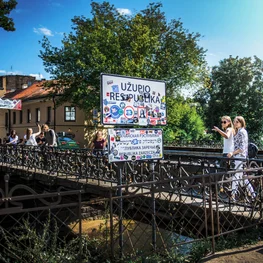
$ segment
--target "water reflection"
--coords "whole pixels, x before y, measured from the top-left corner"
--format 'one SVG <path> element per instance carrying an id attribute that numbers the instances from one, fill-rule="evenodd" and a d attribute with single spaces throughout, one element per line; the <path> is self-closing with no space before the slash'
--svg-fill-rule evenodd
<path id="1" fill-rule="evenodd" d="M 123 253 L 137 253 L 142 250 L 145 253 L 149 252 L 153 250 L 152 240 L 153 236 L 153 230 L 151 225 L 140 222 L 133 220 L 129 220 L 125 219 L 127 220 L 123 220 Z M 164 229 L 156 226 L 156 250 L 164 252 L 170 251 L 172 247 L 174 247 L 173 251 L 177 251 L 183 254 L 187 254 L 191 248 L 191 244 L 184 244 L 177 246 L 182 243 L 188 242 L 193 240 L 193 239 L 176 233 L 170 230 Z M 82 223 L 82 233 L 90 238 L 94 238 L 101 239 L 105 241 L 109 242 L 110 238 L 110 221 L 105 219 L 98 220 L 93 220 L 89 221 L 85 220 Z M 113 222 L 113 227 L 114 247 L 117 251 L 119 248 L 119 222 L 116 218 Z"/>

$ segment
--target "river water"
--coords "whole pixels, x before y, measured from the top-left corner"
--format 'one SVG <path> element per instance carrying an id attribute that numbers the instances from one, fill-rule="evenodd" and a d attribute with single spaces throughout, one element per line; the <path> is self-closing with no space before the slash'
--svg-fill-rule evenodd
<path id="1" fill-rule="evenodd" d="M 123 220 L 123 253 L 137 253 L 140 251 L 144 253 L 148 253 L 153 250 L 152 243 L 152 226 L 144 223 L 132 220 Z M 183 254 L 187 254 L 191 248 L 192 243 L 179 245 L 181 243 L 192 241 L 193 239 L 165 229 L 156 227 L 156 246 L 157 250 L 164 252 L 169 250 L 170 251 L 172 247 L 175 247 L 171 250 L 179 252 Z M 110 224 L 109 220 L 103 219 L 97 220 L 83 220 L 82 225 L 82 232 L 87 235 L 91 238 L 96 238 L 110 241 L 109 240 L 110 236 Z M 119 248 L 119 224 L 118 220 L 114 220 L 114 246 L 116 250 Z"/>

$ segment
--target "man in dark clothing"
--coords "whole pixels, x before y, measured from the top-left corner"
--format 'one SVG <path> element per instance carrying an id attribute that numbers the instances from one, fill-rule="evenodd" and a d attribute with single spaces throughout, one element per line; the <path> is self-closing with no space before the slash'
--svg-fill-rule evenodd
<path id="1" fill-rule="evenodd" d="M 44 136 L 44 132 L 41 132 L 40 134 L 36 139 L 37 144 L 40 146 L 45 145 L 46 141 L 46 140 Z"/>
<path id="2" fill-rule="evenodd" d="M 50 127 L 46 124 L 43 125 L 43 130 L 46 141 L 46 145 L 50 146 L 52 147 L 57 146 L 56 135 L 54 130 L 49 128 Z"/>

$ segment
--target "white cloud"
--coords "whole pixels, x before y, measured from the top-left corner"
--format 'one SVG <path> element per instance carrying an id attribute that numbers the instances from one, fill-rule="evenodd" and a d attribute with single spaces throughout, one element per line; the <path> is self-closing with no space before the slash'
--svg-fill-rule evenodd
<path id="1" fill-rule="evenodd" d="M 0 75 L 22 75 L 29 76 L 27 75 L 34 77 L 38 80 L 40 80 L 44 78 L 44 76 L 43 75 L 39 73 L 40 74 L 24 74 L 23 72 L 19 71 L 12 71 L 0 70 Z"/>
<path id="2" fill-rule="evenodd" d="M 20 71 L 12 71 L 0 70 L 0 75 L 22 75 L 24 74 Z"/>
<path id="3" fill-rule="evenodd" d="M 132 13 L 129 9 L 121 8 L 117 8 L 117 11 L 122 15 L 131 15 Z"/>
<path id="4" fill-rule="evenodd" d="M 28 74 L 33 77 L 34 77 L 38 80 L 42 79 L 45 77 L 43 75 L 39 73 L 40 74 Z"/>
<path id="5" fill-rule="evenodd" d="M 33 32 L 38 34 L 42 34 L 48 36 L 54 36 L 51 30 L 48 29 L 44 27 L 39 27 L 41 28 L 33 28 Z"/>
<path id="6" fill-rule="evenodd" d="M 49 5 L 55 7 L 60 7 L 64 6 L 60 3 L 56 1 L 55 3 L 54 0 L 49 0 Z"/>
<path id="7" fill-rule="evenodd" d="M 64 34 L 64 32 L 55 32 L 56 36 L 57 35 L 63 36 Z"/>
<path id="8" fill-rule="evenodd" d="M 208 53 L 207 55 L 211 56 L 215 56 L 216 58 L 217 55 L 213 53 Z"/>

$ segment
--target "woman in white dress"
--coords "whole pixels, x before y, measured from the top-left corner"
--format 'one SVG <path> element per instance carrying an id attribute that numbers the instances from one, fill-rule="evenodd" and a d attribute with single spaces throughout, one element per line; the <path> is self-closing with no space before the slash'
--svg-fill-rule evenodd
<path id="1" fill-rule="evenodd" d="M 37 123 L 38 128 L 38 132 L 34 133 L 33 134 L 33 129 L 31 128 L 27 128 L 26 133 L 24 136 L 23 140 L 23 144 L 27 145 L 36 146 L 38 145 L 36 141 L 36 136 L 38 136 L 41 132 L 41 126 L 38 124 Z"/>
<path id="2" fill-rule="evenodd" d="M 234 138 L 235 132 L 231 118 L 228 116 L 223 116 L 221 119 L 222 130 L 215 126 L 214 126 L 213 130 L 218 132 L 223 138 L 223 157 L 227 157 L 227 154 L 234 151 Z"/>

